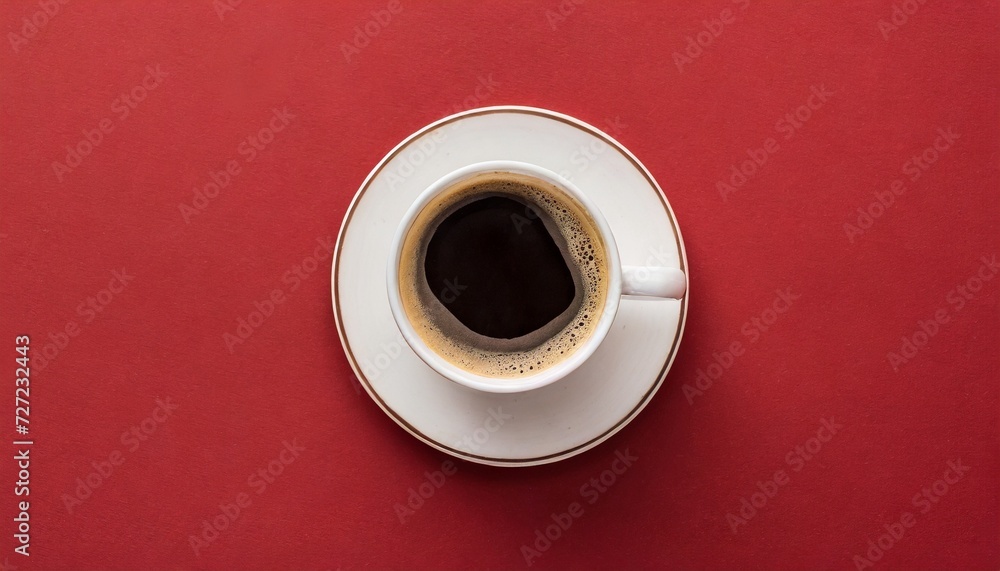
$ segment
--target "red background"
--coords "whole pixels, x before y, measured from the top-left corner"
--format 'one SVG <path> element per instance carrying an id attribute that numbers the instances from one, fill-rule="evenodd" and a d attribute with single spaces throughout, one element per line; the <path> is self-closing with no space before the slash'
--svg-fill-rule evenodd
<path id="1" fill-rule="evenodd" d="M 14 335 L 31 335 L 31 557 L 14 555 L 13 395 L 3 398 L 2 533 L 0 560 L 22 569 L 139 568 L 524 568 L 521 548 L 575 500 L 585 513 L 532 563 L 534 568 L 850 568 L 905 510 L 917 521 L 876 563 L 876 568 L 998 568 L 998 280 L 989 281 L 959 309 L 948 297 L 998 251 L 998 11 L 995 3 L 926 2 L 885 38 L 878 23 L 893 18 L 892 2 L 815 4 L 585 2 L 530 2 L 407 2 L 349 62 L 342 49 L 386 2 L 241 4 L 222 18 L 204 2 L 70 2 L 24 44 L 0 47 L 0 261 L 0 341 L 4 375 L 14 377 Z M 330 299 L 330 257 L 295 290 L 281 280 L 338 229 L 352 196 L 375 163 L 409 133 L 460 108 L 504 104 L 543 106 L 601 126 L 616 118 L 625 126 L 617 137 L 645 163 L 662 185 L 680 220 L 690 266 L 690 310 L 679 355 L 662 389 L 635 422 L 594 450 L 551 466 L 502 470 L 465 463 L 402 524 L 393 509 L 449 458 L 420 443 L 394 424 L 357 386 L 336 334 Z M 197 557 L 188 541 L 223 505 L 248 491 L 253 503 Z M 746 184 L 723 200 L 715 184 L 771 136 L 781 146 Z M 232 158 L 243 166 L 229 185 L 187 224 L 178 208 Z M 115 129 L 60 183 L 51 166 L 106 117 Z M 238 145 L 285 106 L 296 117 L 252 163 L 245 162 Z M 746 349 L 692 405 L 682 390 L 735 340 Z M 286 300 L 232 353 L 223 339 L 276 288 Z M 727 520 L 779 468 L 791 479 L 734 534 Z M 591 506 L 578 490 L 625 450 L 639 459 Z M 142 82 L 147 65 L 160 65 L 168 77 L 122 121 L 112 109 L 113 100 Z M 901 169 L 949 126 L 961 136 L 915 183 Z M 70 513 L 63 498 L 116 449 L 126 460 Z M 294 439 L 305 449 L 260 496 L 246 481 Z M 843 228 L 900 178 L 907 190 L 860 235 L 849 239 Z M 949 318 L 911 360 L 894 369 L 888 358 L 940 308 Z M 729 7 L 735 12 L 707 48 L 679 71 L 672 55 Z M 958 459 L 971 469 L 925 514 L 911 501 Z M 178 408 L 133 452 L 119 438 L 150 415 L 157 398 L 171 398 Z M 784 457 L 815 435 L 823 417 L 844 426 L 798 473 Z M 135 278 L 90 322 L 76 309 L 123 268 Z M 835 92 L 788 140 L 775 123 L 808 101 L 811 85 Z M 0 23 L 8 41 L 39 8 L 37 1 L 0 2 Z M 785 287 L 800 297 L 753 342 L 750 329 Z M 72 320 L 80 329 L 43 368 L 44 350 Z M 476 86 L 491 75 L 496 89 L 477 100 Z"/>

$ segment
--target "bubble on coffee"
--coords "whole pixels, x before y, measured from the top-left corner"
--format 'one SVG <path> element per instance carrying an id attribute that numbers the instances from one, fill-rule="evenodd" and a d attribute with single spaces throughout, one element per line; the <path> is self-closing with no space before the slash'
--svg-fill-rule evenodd
<path id="1" fill-rule="evenodd" d="M 399 265 L 399 287 L 404 310 L 417 333 L 430 348 L 451 363 L 470 372 L 484 376 L 515 378 L 535 374 L 567 359 L 592 335 L 607 302 L 608 275 L 606 247 L 593 219 L 575 199 L 549 183 L 527 175 L 501 172 L 482 174 L 456 184 L 439 194 L 418 214 L 404 240 Z"/>

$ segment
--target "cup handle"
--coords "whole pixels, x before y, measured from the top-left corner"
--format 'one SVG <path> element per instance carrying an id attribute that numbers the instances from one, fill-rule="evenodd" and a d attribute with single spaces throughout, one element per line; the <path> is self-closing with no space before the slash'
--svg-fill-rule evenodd
<path id="1" fill-rule="evenodd" d="M 667 267 L 622 266 L 622 294 L 627 295 L 676 299 L 680 299 L 684 296 L 686 289 L 686 276 L 680 269 Z"/>

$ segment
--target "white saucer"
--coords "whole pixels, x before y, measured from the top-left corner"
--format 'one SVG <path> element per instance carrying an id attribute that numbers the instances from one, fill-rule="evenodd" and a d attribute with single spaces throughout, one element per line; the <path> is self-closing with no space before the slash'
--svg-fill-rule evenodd
<path id="1" fill-rule="evenodd" d="M 623 264 L 669 266 L 687 270 L 683 243 L 674 215 L 652 176 L 631 153 L 605 133 L 569 116 L 536 108 L 505 106 L 477 109 L 453 115 L 425 127 L 396 146 L 370 173 L 350 205 L 339 235 L 332 268 L 333 309 L 343 347 L 358 379 L 378 405 L 404 429 L 434 448 L 469 461 L 498 466 L 526 466 L 553 462 L 587 451 L 619 431 L 640 412 L 661 385 L 678 349 L 687 311 L 686 300 L 624 298 L 610 333 L 594 355 L 573 373 L 554 384 L 528 392 L 504 394 L 479 392 L 449 381 L 428 367 L 404 342 L 389 310 L 385 277 L 390 241 L 404 214 L 418 194 L 443 175 L 464 166 L 482 161 L 511 160 L 536 164 L 569 178 L 598 205 L 613 230 Z"/>

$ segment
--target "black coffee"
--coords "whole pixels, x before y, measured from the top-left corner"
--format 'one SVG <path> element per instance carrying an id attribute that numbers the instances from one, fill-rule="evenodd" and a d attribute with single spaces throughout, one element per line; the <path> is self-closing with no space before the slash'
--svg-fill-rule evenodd
<path id="1" fill-rule="evenodd" d="M 554 226 L 541 209 L 510 196 L 496 195 L 475 198 L 442 220 L 428 243 L 424 263 L 425 276 L 431 292 L 460 322 L 474 332 L 490 338 L 511 339 L 526 335 L 543 327 L 570 307 L 576 296 L 575 280 L 556 241 L 565 242 L 560 235 L 553 237 L 546 225 Z"/>
<path id="2" fill-rule="evenodd" d="M 445 189 L 421 209 L 404 238 L 398 269 L 400 300 L 416 332 L 433 351 L 457 367 L 488 377 L 516 377 L 536 373 L 568 359 L 594 332 L 604 309 L 608 286 L 608 258 L 600 232 L 583 207 L 558 187 L 533 177 L 515 173 L 497 172 L 478 175 Z"/>

